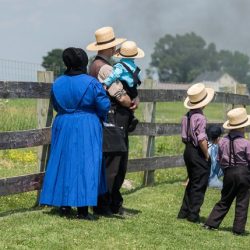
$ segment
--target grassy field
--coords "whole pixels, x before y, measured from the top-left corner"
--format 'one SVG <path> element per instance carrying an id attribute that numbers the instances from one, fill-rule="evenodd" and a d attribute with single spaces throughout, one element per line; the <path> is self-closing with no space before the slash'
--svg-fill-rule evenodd
<path id="1" fill-rule="evenodd" d="M 167 169 L 155 171 L 156 186 L 147 188 L 141 186 L 143 173 L 128 173 L 126 178 L 132 181 L 133 190 L 123 190 L 125 205 L 130 211 L 131 215 L 124 218 L 120 217 L 108 218 L 101 217 L 95 222 L 79 221 L 75 219 L 75 214 L 69 219 L 59 217 L 56 209 L 46 208 L 34 208 L 36 197 L 36 192 L 26 193 L 4 197 L 0 197 L 0 219 L 1 223 L 0 236 L 0 249 L 249 249 L 249 237 L 237 237 L 230 233 L 234 212 L 233 207 L 218 231 L 206 231 L 199 225 L 175 219 L 180 205 L 184 191 L 182 184 L 186 177 L 186 172 L 184 168 Z M 0 125 L 0 131 L 33 129 L 37 127 L 36 104 L 35 100 L 0 100 L 0 110 L 1 114 Z M 30 173 L 37 171 L 37 148 L 27 148 L 29 149 L 6 150 L 0 151 L 0 177 L 15 176 Z M 182 115 L 186 112 L 181 103 L 159 103 L 156 108 L 157 115 L 156 122 L 180 122 Z M 183 146 L 178 135 L 156 138 L 155 155 L 174 155 L 183 153 Z M 223 121 L 226 112 L 227 106 L 219 104 L 213 104 L 204 111 L 210 121 Z M 220 191 L 209 189 L 201 213 L 203 218 L 207 217 L 213 206 L 220 196 Z M 142 142 L 141 137 L 135 136 L 130 138 L 130 158 L 137 158 L 142 157 Z M 143 122 L 142 112 L 143 104 L 140 109 L 136 112 L 136 116 Z M 250 232 L 250 226 L 248 222 L 246 231 Z"/>
<path id="2" fill-rule="evenodd" d="M 157 182 L 154 187 L 144 188 L 134 182 L 135 188 L 129 191 L 124 191 L 125 206 L 130 210 L 130 215 L 124 218 L 119 216 L 111 218 L 100 217 L 98 220 L 90 222 L 76 220 L 73 213 L 71 219 L 63 218 L 59 217 L 56 210 L 49 208 L 39 209 L 31 208 L 35 201 L 35 193 L 30 193 L 22 194 L 5 197 L 0 197 L 0 219 L 1 223 L 0 236 L 0 249 L 94 249 L 226 249 L 249 249 L 249 236 L 240 237 L 234 235 L 230 232 L 234 213 L 234 209 L 231 210 L 223 222 L 219 231 L 206 231 L 198 224 L 193 224 L 183 220 L 177 220 L 176 215 L 178 211 L 184 190 L 184 188 L 181 184 L 185 176 L 185 170 L 181 168 L 177 169 L 173 169 L 157 171 Z M 201 217 L 207 217 L 213 206 L 219 198 L 220 192 L 217 190 L 209 189 L 202 210 Z M 248 222 L 247 231 L 249 232 L 250 228 Z M 127 177 L 133 178 L 131 174 Z"/>

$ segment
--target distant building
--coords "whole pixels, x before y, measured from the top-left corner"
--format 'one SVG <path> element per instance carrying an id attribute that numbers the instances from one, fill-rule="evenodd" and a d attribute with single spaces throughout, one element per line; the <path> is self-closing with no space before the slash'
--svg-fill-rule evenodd
<path id="1" fill-rule="evenodd" d="M 241 84 L 237 82 L 234 78 L 227 73 L 215 71 L 210 71 L 212 72 L 207 71 L 199 75 L 194 79 L 193 83 L 203 82 L 207 87 L 212 87 L 215 91 L 219 92 L 223 92 L 239 94 L 244 95 L 249 95 L 248 89 L 246 84 Z"/>

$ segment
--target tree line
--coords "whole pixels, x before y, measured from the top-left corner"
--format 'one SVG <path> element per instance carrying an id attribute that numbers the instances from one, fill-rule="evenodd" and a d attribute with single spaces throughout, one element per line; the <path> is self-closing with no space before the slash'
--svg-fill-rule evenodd
<path id="1" fill-rule="evenodd" d="M 221 50 L 217 50 L 216 45 L 212 43 L 207 44 L 204 39 L 193 32 L 182 35 L 177 34 L 175 36 L 167 34 L 158 40 L 155 45 L 151 58 L 150 66 L 147 70 L 147 76 L 150 77 L 156 73 L 160 82 L 176 82 L 187 83 L 191 82 L 200 74 L 206 71 L 218 71 L 227 73 L 234 77 L 238 82 L 247 84 L 250 87 L 250 59 L 248 55 L 237 51 Z M 42 65 L 45 69 L 54 71 L 56 76 L 63 74 L 65 68 L 61 58 L 63 49 L 52 49 L 47 55 L 43 57 Z"/>

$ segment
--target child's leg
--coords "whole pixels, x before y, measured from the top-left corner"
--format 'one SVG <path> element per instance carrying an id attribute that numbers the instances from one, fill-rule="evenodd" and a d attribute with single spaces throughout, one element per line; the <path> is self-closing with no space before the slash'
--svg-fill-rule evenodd
<path id="1" fill-rule="evenodd" d="M 235 217 L 233 227 L 233 231 L 237 233 L 244 233 L 246 224 L 248 211 L 250 195 L 249 184 L 250 175 L 249 171 L 247 167 L 241 167 L 241 169 L 242 173 L 240 173 L 241 177 L 241 184 L 240 184 L 236 198 Z"/>
<path id="2" fill-rule="evenodd" d="M 245 188 L 244 190 L 240 190 L 238 194 L 237 195 L 236 200 L 235 217 L 233 227 L 233 231 L 237 233 L 243 233 L 245 230 L 245 226 L 247 221 L 247 217 L 249 204 L 250 193 L 248 187 L 247 189 Z"/>
<path id="3" fill-rule="evenodd" d="M 229 169 L 229 167 L 225 172 L 225 176 L 223 182 L 223 187 L 221 193 L 221 199 L 215 206 L 209 216 L 205 224 L 214 228 L 218 228 L 220 224 L 228 212 L 233 201 L 237 194 L 238 185 L 235 176 L 235 169 L 233 168 Z"/>
<path id="4" fill-rule="evenodd" d="M 139 121 L 134 115 L 134 111 L 131 110 L 130 113 L 129 123 L 128 132 L 130 132 L 134 131 Z"/>

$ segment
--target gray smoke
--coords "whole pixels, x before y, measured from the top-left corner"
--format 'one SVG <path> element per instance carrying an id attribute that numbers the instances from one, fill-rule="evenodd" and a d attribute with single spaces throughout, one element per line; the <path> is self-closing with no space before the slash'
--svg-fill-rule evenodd
<path id="1" fill-rule="evenodd" d="M 50 50 L 54 48 L 64 48 L 68 46 L 75 46 L 84 47 L 89 43 L 94 41 L 94 31 L 100 27 L 105 26 L 113 26 L 115 30 L 117 37 L 125 37 L 136 42 L 146 53 L 146 58 L 137 62 L 143 69 L 147 68 L 150 61 L 150 56 L 153 51 L 155 42 L 161 37 L 168 33 L 173 35 L 178 34 L 183 34 L 192 31 L 201 36 L 209 43 L 214 42 L 218 49 L 238 50 L 250 55 L 250 33 L 248 28 L 250 21 L 250 0 L 136 0 L 74 0 L 70 1 L 66 0 L 45 0 L 41 1 L 25 0 L 12 0 L 11 4 L 6 0 L 0 0 L 1 5 L 0 14 L 0 29 L 1 37 L 0 58 L 10 59 L 34 62 L 41 62 L 43 56 Z"/>

